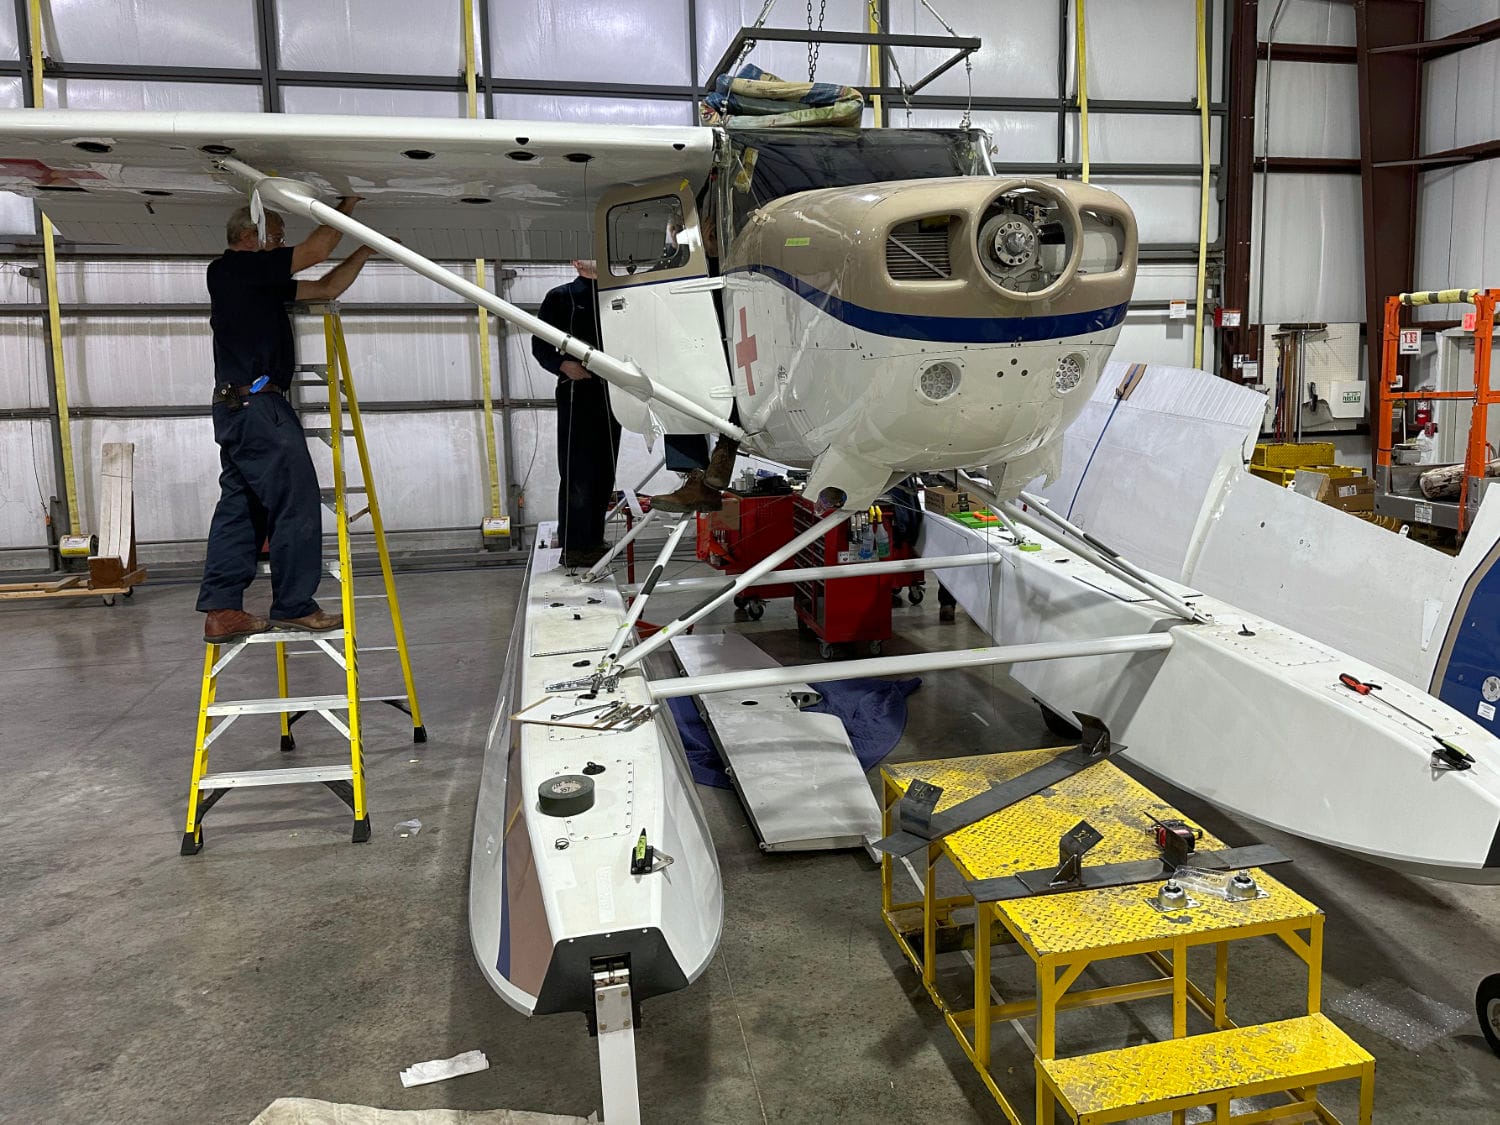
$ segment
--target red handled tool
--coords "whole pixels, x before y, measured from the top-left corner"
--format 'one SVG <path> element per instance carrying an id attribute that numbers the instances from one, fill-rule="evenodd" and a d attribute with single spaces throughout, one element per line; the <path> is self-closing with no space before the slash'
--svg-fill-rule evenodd
<path id="1" fill-rule="evenodd" d="M 1372 693 L 1381 690 L 1380 685 L 1361 681 L 1350 673 L 1340 673 L 1339 680 L 1342 685 L 1363 696 L 1372 696 L 1379 702 L 1420 725 L 1431 732 L 1433 728 L 1423 720 L 1390 702 L 1382 697 Z"/>

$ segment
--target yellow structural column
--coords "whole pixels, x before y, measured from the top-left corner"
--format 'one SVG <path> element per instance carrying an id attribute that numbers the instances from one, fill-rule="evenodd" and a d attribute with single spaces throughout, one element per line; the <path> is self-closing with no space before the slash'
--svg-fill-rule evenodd
<path id="1" fill-rule="evenodd" d="M 1090 179 L 1090 155 L 1088 121 L 1088 101 L 1086 39 L 1086 0 L 1075 0 L 1075 56 L 1076 80 L 1080 115 L 1079 132 L 1082 182 L 1088 183 Z"/>
<path id="2" fill-rule="evenodd" d="M 43 242 L 48 328 L 58 415 L 59 440 L 69 521 L 69 534 L 78 535 L 81 530 L 64 358 L 53 226 L 46 214 L 41 212 L 40 221 Z M 45 109 L 45 91 L 43 79 L 43 48 L 41 0 L 30 0 L 28 34 L 31 64 L 33 106 Z"/>
<path id="3" fill-rule="evenodd" d="M 489 492 L 489 518 L 498 520 L 502 515 L 493 403 L 489 319 L 487 310 L 478 308 L 478 340 L 483 408 L 483 422 Z M 473 0 L 462 0 L 462 23 L 467 105 L 467 116 L 471 119 L 478 118 L 477 78 Z M 485 259 L 475 259 L 475 284 L 487 289 Z"/>

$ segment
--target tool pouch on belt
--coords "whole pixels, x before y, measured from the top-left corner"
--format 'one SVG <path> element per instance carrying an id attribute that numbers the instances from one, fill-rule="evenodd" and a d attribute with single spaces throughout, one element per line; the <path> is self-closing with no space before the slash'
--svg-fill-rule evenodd
<path id="1" fill-rule="evenodd" d="M 220 384 L 215 387 L 212 399 L 213 404 L 223 404 L 231 411 L 237 411 L 243 408 L 248 402 L 248 396 L 243 395 L 243 388 L 238 388 L 231 384 Z"/>

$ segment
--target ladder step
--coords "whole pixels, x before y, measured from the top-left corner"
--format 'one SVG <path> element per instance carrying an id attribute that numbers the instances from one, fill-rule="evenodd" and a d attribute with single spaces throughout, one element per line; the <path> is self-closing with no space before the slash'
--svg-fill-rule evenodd
<path id="1" fill-rule="evenodd" d="M 239 787 L 283 785 L 348 781 L 353 779 L 353 768 L 347 764 L 339 766 L 293 767 L 238 773 L 209 774 L 202 777 L 197 785 L 200 791 Z"/>
<path id="2" fill-rule="evenodd" d="M 336 499 L 336 488 L 320 488 L 320 493 L 324 503 L 328 504 Z M 359 494 L 363 495 L 368 493 L 368 489 L 366 485 L 346 485 L 344 490 L 346 494 Z"/>
<path id="3" fill-rule="evenodd" d="M 307 697 L 280 697 L 265 699 L 250 699 L 212 703 L 205 709 L 205 713 L 211 716 L 342 710 L 348 710 L 348 698 L 345 694 Z"/>
<path id="4" fill-rule="evenodd" d="M 320 373 L 326 376 L 327 370 L 327 364 L 326 363 L 310 363 L 298 364 L 293 368 L 294 372 L 305 373 Z"/>
<path id="5" fill-rule="evenodd" d="M 333 640 L 341 640 L 344 636 L 344 630 L 340 628 L 324 632 L 312 633 L 304 630 L 274 629 L 244 638 L 244 643 L 250 644 L 261 643 L 290 643 L 294 641 Z"/>

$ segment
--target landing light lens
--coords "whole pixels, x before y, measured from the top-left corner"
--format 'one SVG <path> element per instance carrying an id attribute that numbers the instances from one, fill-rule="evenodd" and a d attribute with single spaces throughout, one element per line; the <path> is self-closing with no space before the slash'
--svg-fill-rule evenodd
<path id="1" fill-rule="evenodd" d="M 1058 362 L 1054 377 L 1054 389 L 1059 394 L 1065 394 L 1070 392 L 1078 386 L 1082 379 L 1084 365 L 1082 357 L 1075 354 L 1065 356 Z"/>
<path id="2" fill-rule="evenodd" d="M 951 362 L 943 361 L 931 365 L 922 372 L 919 381 L 919 392 L 930 401 L 939 402 L 951 397 L 956 391 L 959 382 L 960 372 L 957 366 Z"/>

